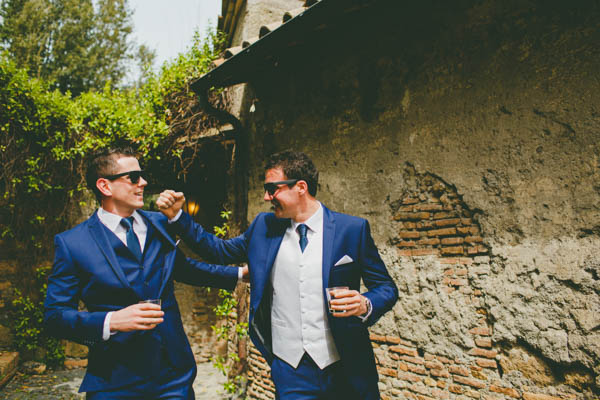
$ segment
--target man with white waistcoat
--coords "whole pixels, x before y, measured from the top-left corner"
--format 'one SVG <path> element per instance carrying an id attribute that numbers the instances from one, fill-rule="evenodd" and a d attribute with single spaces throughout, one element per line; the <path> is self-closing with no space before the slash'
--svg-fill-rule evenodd
<path id="1" fill-rule="evenodd" d="M 250 270 L 251 297 L 249 322 L 251 339 L 271 366 L 271 372 L 278 399 L 379 399 L 378 379 L 372 347 L 367 327 L 373 324 L 394 305 L 398 297 L 398 291 L 379 255 L 370 233 L 368 220 L 331 211 L 315 199 L 319 175 L 311 160 L 304 153 L 287 151 L 272 155 L 266 163 L 264 200 L 272 204 L 274 213 L 260 213 L 245 233 L 235 238 L 224 241 L 207 232 L 181 209 L 185 199 L 182 193 L 164 191 L 157 201 L 157 205 L 170 220 L 183 240 L 202 256 L 218 264 L 247 262 Z M 342 287 L 333 291 L 334 298 L 328 308 L 327 288 Z M 368 291 L 359 293 L 361 279 Z"/>

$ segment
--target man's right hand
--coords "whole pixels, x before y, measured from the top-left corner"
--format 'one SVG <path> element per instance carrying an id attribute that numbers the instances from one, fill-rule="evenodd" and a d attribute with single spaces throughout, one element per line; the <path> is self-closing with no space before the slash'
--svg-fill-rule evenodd
<path id="1" fill-rule="evenodd" d="M 172 190 L 165 190 L 160 194 L 158 200 L 157 198 L 156 204 L 159 209 L 169 220 L 174 218 L 184 205 L 185 201 L 185 195 L 181 192 L 176 192 Z"/>
<path id="2" fill-rule="evenodd" d="M 142 303 L 132 305 L 112 313 L 110 320 L 110 331 L 114 332 L 118 331 L 123 332 L 127 332 L 137 330 L 150 330 L 155 328 L 159 324 L 163 322 L 164 313 L 158 304 Z"/>

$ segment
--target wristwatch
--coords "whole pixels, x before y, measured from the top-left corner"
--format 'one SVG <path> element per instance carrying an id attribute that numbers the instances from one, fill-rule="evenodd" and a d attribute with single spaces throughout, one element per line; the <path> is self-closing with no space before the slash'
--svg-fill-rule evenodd
<path id="1" fill-rule="evenodd" d="M 368 318 L 372 312 L 372 304 L 369 298 L 368 298 L 364 296 L 363 297 L 365 300 L 367 311 L 363 314 L 358 316 L 358 318 L 360 318 L 362 322 L 365 322 Z"/>

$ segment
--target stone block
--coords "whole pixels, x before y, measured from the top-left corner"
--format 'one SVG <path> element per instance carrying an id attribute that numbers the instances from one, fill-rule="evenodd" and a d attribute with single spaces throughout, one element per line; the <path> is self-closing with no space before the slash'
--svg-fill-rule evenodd
<path id="1" fill-rule="evenodd" d="M 19 352 L 0 352 L 0 387 L 3 387 L 17 371 L 19 360 Z"/>

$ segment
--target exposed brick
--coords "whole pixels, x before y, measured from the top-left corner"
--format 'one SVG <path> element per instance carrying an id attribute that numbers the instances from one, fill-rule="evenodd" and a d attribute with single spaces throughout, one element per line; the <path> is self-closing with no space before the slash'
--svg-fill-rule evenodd
<path id="1" fill-rule="evenodd" d="M 416 209 L 420 211 L 435 211 L 442 210 L 443 208 L 442 204 L 436 203 L 429 203 L 425 204 L 419 204 L 415 206 Z"/>
<path id="2" fill-rule="evenodd" d="M 415 210 L 415 206 L 413 205 L 407 205 L 405 206 L 401 206 L 398 210 L 398 211 L 405 212 L 413 212 Z"/>
<path id="3" fill-rule="evenodd" d="M 444 245 L 455 245 L 462 244 L 464 241 L 465 240 L 461 237 L 452 237 L 448 238 L 444 238 L 441 240 L 441 244 Z"/>
<path id="4" fill-rule="evenodd" d="M 437 387 L 442 389 L 446 388 L 447 382 L 442 380 L 441 380 L 437 382 Z"/>
<path id="5" fill-rule="evenodd" d="M 452 211 L 448 211 L 450 212 L 438 212 L 434 213 L 432 217 L 433 217 L 434 220 L 441 219 L 445 219 L 452 218 L 457 216 L 456 212 Z"/>
<path id="6" fill-rule="evenodd" d="M 399 243 L 398 242 L 397 246 L 403 248 L 412 247 L 416 247 L 416 243 L 412 241 L 403 241 Z"/>
<path id="7" fill-rule="evenodd" d="M 448 269 L 446 269 L 443 273 L 443 275 L 448 276 L 453 276 L 455 274 L 455 270 L 452 268 Z"/>
<path id="8" fill-rule="evenodd" d="M 478 338 L 474 340 L 476 341 L 475 342 L 478 347 L 482 347 L 491 348 L 492 346 L 492 342 L 490 338 Z"/>
<path id="9" fill-rule="evenodd" d="M 435 356 L 429 353 L 425 353 L 424 355 L 424 359 L 427 361 L 431 361 L 435 359 Z"/>
<path id="10" fill-rule="evenodd" d="M 448 228 L 432 230 L 427 232 L 428 237 L 443 236 L 451 236 L 456 234 L 456 228 L 451 227 L 453 228 Z"/>
<path id="11" fill-rule="evenodd" d="M 467 226 L 472 224 L 473 222 L 471 218 L 461 218 L 460 220 L 462 225 L 463 225 Z"/>
<path id="12" fill-rule="evenodd" d="M 441 362 L 445 364 L 452 364 L 453 362 L 453 361 L 445 357 L 441 356 L 436 356 L 437 359 Z"/>
<path id="13" fill-rule="evenodd" d="M 464 392 L 464 388 L 462 386 L 451 384 L 450 386 L 449 384 L 448 390 L 453 393 L 460 394 L 461 394 Z"/>
<path id="14" fill-rule="evenodd" d="M 411 255 L 414 256 L 422 256 L 432 255 L 436 255 L 440 254 L 438 249 L 428 248 L 423 248 L 419 249 L 412 249 L 411 251 Z"/>
<path id="15" fill-rule="evenodd" d="M 406 198 L 402 200 L 402 204 L 415 204 L 419 203 L 419 199 L 415 198 Z"/>
<path id="16" fill-rule="evenodd" d="M 444 400 L 449 399 L 450 394 L 446 391 L 444 391 L 437 389 L 432 389 L 431 393 L 435 398 Z"/>
<path id="17" fill-rule="evenodd" d="M 445 219 L 435 220 L 434 224 L 436 225 L 434 226 L 440 227 L 455 226 L 459 224 L 460 223 L 460 219 L 458 218 L 452 218 L 448 219 Z"/>
<path id="18" fill-rule="evenodd" d="M 478 289 L 476 289 L 473 291 L 473 295 L 476 296 L 480 296 L 482 295 L 482 291 Z"/>
<path id="19" fill-rule="evenodd" d="M 496 357 L 498 353 L 494 350 L 489 350 L 478 348 L 474 348 L 470 350 L 468 354 L 492 359 Z"/>
<path id="20" fill-rule="evenodd" d="M 467 227 L 459 227 L 457 228 L 457 232 L 461 234 L 466 236 L 469 235 L 477 235 L 479 232 L 479 228 L 471 226 Z"/>
<path id="21" fill-rule="evenodd" d="M 382 342 L 387 342 L 386 336 L 373 334 L 371 332 L 369 336 L 371 341 Z"/>
<path id="22" fill-rule="evenodd" d="M 426 230 L 435 228 L 434 221 L 423 220 L 416 223 L 416 229 L 421 230 L 419 231 Z"/>
<path id="23" fill-rule="evenodd" d="M 486 254 L 488 251 L 486 247 L 481 245 L 477 245 L 477 246 L 468 247 L 467 249 L 467 253 L 470 255 L 479 254 Z"/>
<path id="24" fill-rule="evenodd" d="M 461 246 L 452 246 L 450 247 L 444 247 L 441 249 L 441 253 L 444 255 L 462 255 L 464 252 L 464 248 Z"/>
<path id="25" fill-rule="evenodd" d="M 470 397 L 475 399 L 479 399 L 481 396 L 479 392 L 471 390 L 467 390 L 464 394 Z"/>
<path id="26" fill-rule="evenodd" d="M 409 386 L 409 389 L 412 391 L 422 395 L 428 395 L 430 392 L 429 388 L 426 387 L 422 385 L 414 384 Z M 420 398 L 420 396 L 417 396 L 417 398 Z"/>
<path id="27" fill-rule="evenodd" d="M 402 226 L 406 229 L 416 229 L 417 225 L 415 222 L 403 222 Z"/>
<path id="28" fill-rule="evenodd" d="M 494 392 L 504 394 L 514 398 L 519 398 L 521 397 L 519 392 L 512 388 L 502 387 L 494 385 L 490 385 L 489 389 Z"/>
<path id="29" fill-rule="evenodd" d="M 468 269 L 464 268 L 457 268 L 456 271 L 456 275 L 459 276 L 466 276 L 468 273 Z"/>
<path id="30" fill-rule="evenodd" d="M 408 257 L 412 256 L 412 250 L 410 249 L 398 249 L 398 252 L 399 256 L 408 256 Z"/>
<path id="31" fill-rule="evenodd" d="M 431 375 L 437 377 L 447 378 L 451 376 L 450 375 L 449 372 L 445 369 L 431 369 L 430 372 Z"/>
<path id="32" fill-rule="evenodd" d="M 561 400 L 561 398 L 544 394 L 543 394 L 524 392 L 523 395 L 523 399 L 526 400 Z"/>
<path id="33" fill-rule="evenodd" d="M 422 358 L 406 356 L 404 355 L 399 357 L 401 360 L 406 361 L 411 363 L 420 365 L 424 365 L 425 362 L 424 361 Z"/>
<path id="34" fill-rule="evenodd" d="M 462 366 L 456 365 L 450 365 L 448 368 L 448 369 L 451 373 L 465 376 L 469 376 L 470 374 L 470 372 L 468 368 Z"/>
<path id="35" fill-rule="evenodd" d="M 420 382 L 422 381 L 422 377 L 418 375 L 417 375 L 407 372 L 398 371 L 398 375 L 397 377 L 402 380 L 413 382 Z"/>
<path id="36" fill-rule="evenodd" d="M 478 358 L 474 361 L 481 367 L 486 368 L 498 368 L 498 366 L 496 364 L 496 360 L 489 360 L 486 358 Z"/>
<path id="37" fill-rule="evenodd" d="M 389 343 L 398 344 L 402 343 L 402 339 L 401 338 L 392 336 L 386 335 L 386 341 Z"/>
<path id="38" fill-rule="evenodd" d="M 393 352 L 397 353 L 411 356 L 416 357 L 418 356 L 416 349 L 412 349 L 399 346 L 392 346 L 388 349 Z"/>
<path id="39" fill-rule="evenodd" d="M 483 242 L 483 238 L 480 236 L 469 236 L 465 237 L 465 242 L 470 243 L 478 243 Z"/>
<path id="40" fill-rule="evenodd" d="M 484 388 L 486 385 L 486 383 L 475 379 L 454 375 L 453 377 L 453 381 L 462 384 L 470 386 L 475 388 L 480 389 Z"/>
<path id="41" fill-rule="evenodd" d="M 436 370 L 438 370 L 444 368 L 444 365 L 438 361 L 437 361 L 432 358 L 431 360 L 427 360 L 427 357 L 425 357 L 425 367 L 429 369 Z"/>
<path id="42" fill-rule="evenodd" d="M 399 236 L 404 239 L 419 239 L 420 237 L 420 233 L 416 231 L 404 231 L 400 232 Z"/>
<path id="43" fill-rule="evenodd" d="M 421 375 L 425 375 L 427 374 L 427 370 L 423 367 L 418 365 L 414 365 L 409 363 L 407 365 L 406 363 L 407 369 L 408 371 Z"/>
<path id="44" fill-rule="evenodd" d="M 419 245 L 429 245 L 433 246 L 441 244 L 440 243 L 440 239 L 438 238 L 424 238 L 417 241 L 418 246 Z"/>
<path id="45" fill-rule="evenodd" d="M 486 380 L 489 378 L 485 374 L 478 370 L 473 370 L 472 368 L 471 374 L 473 377 L 482 380 Z"/>
<path id="46" fill-rule="evenodd" d="M 437 382 L 433 379 L 430 377 L 425 377 L 423 382 L 428 386 L 433 387 L 435 387 Z"/>
<path id="47" fill-rule="evenodd" d="M 429 219 L 431 215 L 429 212 L 399 212 L 394 218 L 395 220 L 408 221 L 416 221 Z"/>
<path id="48" fill-rule="evenodd" d="M 468 280 L 464 279 L 450 279 L 450 281 L 449 285 L 454 286 L 463 286 L 468 285 Z"/>
<path id="49" fill-rule="evenodd" d="M 489 327 L 485 326 L 479 326 L 481 327 L 476 327 L 469 330 L 470 333 L 476 335 L 487 336 L 491 336 L 491 331 Z"/>
<path id="50" fill-rule="evenodd" d="M 397 377 L 397 372 L 396 370 L 391 368 L 387 368 L 381 367 L 382 368 L 377 368 L 378 372 L 381 374 L 386 376 Z"/>

